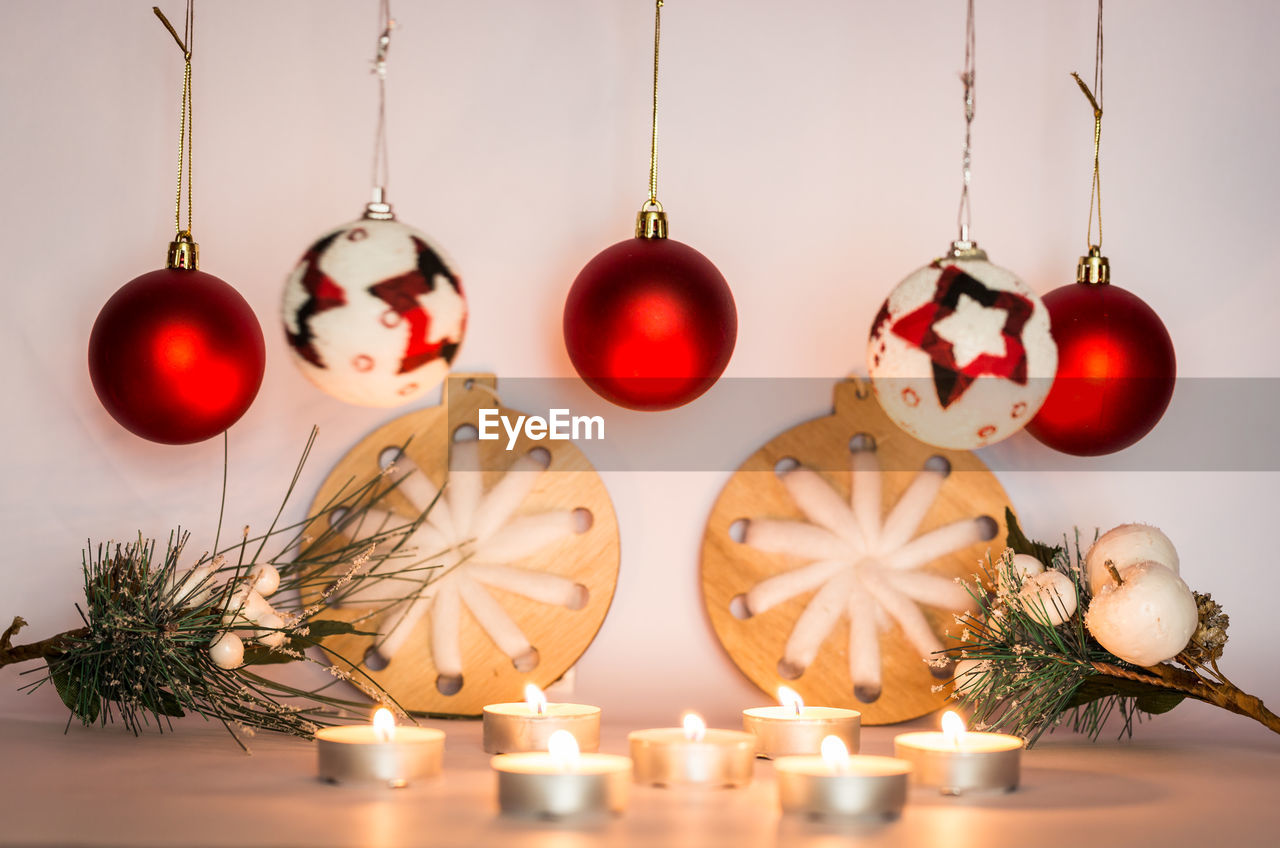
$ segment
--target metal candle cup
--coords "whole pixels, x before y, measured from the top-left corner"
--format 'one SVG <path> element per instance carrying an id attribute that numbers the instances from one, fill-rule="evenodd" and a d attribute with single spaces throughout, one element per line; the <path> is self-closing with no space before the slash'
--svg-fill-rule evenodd
<path id="1" fill-rule="evenodd" d="M 502 814 L 547 819 L 590 818 L 608 813 L 619 814 L 625 809 L 629 789 L 631 762 L 627 757 L 595 753 L 579 754 L 574 746 L 568 754 L 555 752 L 557 741 L 551 740 L 552 753 L 530 752 L 497 755 L 490 761 L 498 777 L 498 801 Z"/>
<path id="2" fill-rule="evenodd" d="M 756 752 L 759 757 L 771 758 L 784 756 L 818 754 L 824 737 L 833 735 L 841 739 L 850 751 L 857 753 L 860 742 L 860 715 L 859 711 L 837 708 L 801 706 L 798 711 L 790 706 L 754 707 L 743 711 L 744 729 L 756 737 Z"/>
<path id="3" fill-rule="evenodd" d="M 993 791 L 1011 791 L 1017 788 L 1020 778 L 1020 756 L 1025 743 L 1017 736 L 993 733 L 966 732 L 957 736 L 940 732 L 912 732 L 898 735 L 895 739 L 895 755 L 913 764 L 912 783 L 930 786 L 938 786 L 943 795 L 959 795 L 972 792 Z"/>
<path id="4" fill-rule="evenodd" d="M 483 709 L 483 746 L 486 753 L 501 753 L 546 751 L 549 737 L 558 730 L 568 730 L 577 739 L 582 751 L 593 752 L 598 750 L 601 708 L 588 705 L 557 703 L 546 704 L 541 712 L 524 702 L 490 704 Z"/>
<path id="5" fill-rule="evenodd" d="M 440 730 L 416 727 L 397 727 L 392 734 L 369 725 L 322 728 L 316 732 L 319 778 L 334 783 L 374 783 L 396 788 L 406 787 L 412 780 L 438 776 L 441 771 L 445 734 Z"/>
<path id="6" fill-rule="evenodd" d="M 746 732 L 708 728 L 695 716 L 687 716 L 684 728 L 664 728 L 636 731 L 629 734 L 630 753 L 634 766 L 634 778 L 637 783 L 665 786 L 681 785 L 722 786 L 741 786 L 750 783 L 755 756 L 756 737 Z"/>
<path id="7" fill-rule="evenodd" d="M 781 810 L 786 813 L 803 815 L 813 819 L 892 819 L 899 816 L 906 799 L 908 776 L 912 770 L 911 763 L 897 758 L 861 755 L 845 756 L 843 762 L 834 765 L 821 755 L 779 757 L 775 762 Z"/>

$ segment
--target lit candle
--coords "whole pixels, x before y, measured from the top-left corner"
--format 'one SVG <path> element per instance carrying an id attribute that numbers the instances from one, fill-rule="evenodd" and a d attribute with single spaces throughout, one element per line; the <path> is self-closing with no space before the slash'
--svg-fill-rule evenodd
<path id="1" fill-rule="evenodd" d="M 441 730 L 417 727 L 397 727 L 391 711 L 381 707 L 374 713 L 371 725 L 354 725 L 322 728 L 316 732 L 319 778 L 336 783 L 379 783 L 395 788 L 407 786 L 412 779 L 434 777 L 440 773 L 445 735 Z"/>
<path id="2" fill-rule="evenodd" d="M 949 711 L 942 716 L 942 732 L 911 732 L 895 736 L 895 755 L 913 763 L 912 782 L 939 787 L 943 795 L 956 795 L 977 791 L 1011 791 L 1018 787 L 1020 774 L 1020 757 L 1024 744 L 1022 738 L 1004 734 L 966 731 L 963 720 L 956 713 Z"/>
<path id="3" fill-rule="evenodd" d="M 545 694 L 532 682 L 525 686 L 525 701 L 487 705 L 483 709 L 483 744 L 485 753 L 498 753 L 546 751 L 550 737 L 557 731 L 564 730 L 572 734 L 582 751 L 593 752 L 599 749 L 600 708 L 588 705 L 561 703 L 548 703 Z"/>
<path id="4" fill-rule="evenodd" d="M 721 729 L 707 729 L 705 722 L 695 712 L 684 716 L 683 727 L 652 729 L 632 732 L 629 736 L 631 757 L 634 763 L 634 778 L 637 783 L 667 786 L 676 785 L 741 786 L 750 782 L 755 755 L 755 736 L 745 732 Z"/>
<path id="5" fill-rule="evenodd" d="M 607 813 L 620 814 L 626 806 L 631 761 L 623 756 L 580 752 L 577 741 L 569 731 L 557 730 L 549 736 L 547 752 L 527 752 L 503 754 L 493 757 L 491 763 L 498 776 L 498 803 L 503 814 L 549 819 L 592 817 Z"/>
<path id="6" fill-rule="evenodd" d="M 851 755 L 841 737 L 833 735 L 824 738 L 820 744 L 821 755 L 787 756 L 775 760 L 780 806 L 784 812 L 803 815 L 813 819 L 840 818 L 873 818 L 894 819 L 899 815 L 906 798 L 908 777 L 913 767 L 907 760 L 881 756 Z"/>
<path id="7" fill-rule="evenodd" d="M 769 758 L 787 755 L 817 754 L 826 736 L 837 736 L 850 752 L 858 752 L 860 742 L 860 715 L 858 711 L 839 708 L 806 706 L 798 693 L 785 685 L 777 687 L 779 706 L 749 708 L 743 711 L 744 729 L 755 735 L 757 742 L 756 751 L 758 756 Z"/>

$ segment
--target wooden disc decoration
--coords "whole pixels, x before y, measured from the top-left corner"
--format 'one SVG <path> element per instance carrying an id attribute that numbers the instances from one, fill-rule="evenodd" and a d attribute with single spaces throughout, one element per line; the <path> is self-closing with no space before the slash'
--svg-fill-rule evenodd
<path id="1" fill-rule="evenodd" d="M 937 449 L 914 439 L 892 424 L 864 384 L 845 380 L 834 387 L 834 414 L 797 425 L 760 448 L 732 475 L 715 504 L 704 534 L 701 565 L 703 599 L 716 634 L 731 658 L 754 683 L 772 695 L 782 683 L 796 690 L 809 704 L 858 708 L 865 724 L 894 723 L 927 714 L 943 705 L 953 667 L 937 655 L 961 629 L 955 618 L 973 605 L 960 579 L 971 581 L 988 551 L 999 547 L 1007 496 L 995 476 L 971 452 Z"/>
<path id="2" fill-rule="evenodd" d="M 568 440 L 533 440 L 523 433 L 509 452 L 505 431 L 499 439 L 478 440 L 479 410 L 494 409 L 513 422 L 521 414 L 500 404 L 494 375 L 464 374 L 448 378 L 444 404 L 403 415 L 367 436 L 339 462 L 318 492 L 311 509 L 317 513 L 347 485 L 383 473 L 390 491 L 361 514 L 345 541 L 372 538 L 389 526 L 413 525 L 407 532 L 387 534 L 379 545 L 396 548 L 369 571 L 328 596 L 329 614 L 378 634 L 334 636 L 325 642 L 344 658 L 363 658 L 363 670 L 409 711 L 452 716 L 480 716 L 484 704 L 521 699 L 527 681 L 544 688 L 562 676 L 588 647 L 606 616 L 616 586 L 620 552 L 616 515 L 603 482 L 578 448 Z M 322 580 L 303 595 L 308 604 L 324 600 Z M 333 568 L 336 580 L 347 566 Z"/>

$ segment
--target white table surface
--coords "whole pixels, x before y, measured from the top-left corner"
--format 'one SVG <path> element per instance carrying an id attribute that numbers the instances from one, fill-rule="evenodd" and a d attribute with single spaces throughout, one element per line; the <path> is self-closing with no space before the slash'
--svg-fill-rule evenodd
<path id="1" fill-rule="evenodd" d="M 217 725 L 185 720 L 171 733 L 134 738 L 118 727 L 69 728 L 55 715 L 0 718 L 0 845 L 223 846 L 477 846 L 572 848 L 580 846 L 791 846 L 906 845 L 996 848 L 1000 846 L 1274 846 L 1280 838 L 1280 738 L 1240 718 L 1191 703 L 1138 729 L 1136 740 L 1092 743 L 1069 735 L 1050 737 L 1024 755 L 1022 788 L 1009 795 L 945 798 L 923 788 L 912 788 L 904 814 L 897 822 L 851 830 L 784 817 L 778 812 L 772 764 L 758 760 L 754 784 L 739 790 L 679 791 L 635 786 L 625 816 L 587 827 L 505 819 L 497 814 L 494 776 L 480 747 L 479 722 L 427 722 L 448 732 L 444 777 L 393 792 L 328 785 L 315 780 L 315 749 L 305 741 L 263 734 L 250 741 L 254 753 L 246 756 Z M 863 729 L 863 753 L 888 754 L 900 726 Z M 612 724 L 606 716 L 602 751 L 625 752 L 625 732 L 640 725 Z"/>

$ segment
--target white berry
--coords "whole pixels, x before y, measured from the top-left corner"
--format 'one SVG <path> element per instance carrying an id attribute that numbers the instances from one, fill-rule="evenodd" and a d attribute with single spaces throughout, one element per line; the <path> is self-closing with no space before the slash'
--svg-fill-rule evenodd
<path id="1" fill-rule="evenodd" d="M 209 651 L 212 661 L 221 668 L 226 669 L 238 668 L 243 663 L 244 655 L 244 644 L 238 636 L 228 631 L 223 633 L 209 645 Z"/>
<path id="2" fill-rule="evenodd" d="M 1048 570 L 1032 576 L 1025 581 L 1020 591 L 1026 611 L 1035 619 L 1050 626 L 1057 626 L 1070 619 L 1077 609 L 1078 603 L 1076 588 L 1070 577 L 1058 570 Z"/>
<path id="3" fill-rule="evenodd" d="M 265 646 L 273 648 L 281 647 L 286 642 L 286 634 L 280 629 L 284 627 L 284 621 L 280 616 L 274 613 L 268 613 L 259 617 L 256 622 L 262 629 L 258 630 L 257 641 Z"/>
<path id="4" fill-rule="evenodd" d="M 263 597 L 269 597 L 279 588 L 280 580 L 280 574 L 274 566 L 266 563 L 262 563 L 253 567 L 249 573 L 249 585 Z"/>
<path id="5" fill-rule="evenodd" d="M 1099 538 L 1087 552 L 1085 566 L 1091 593 L 1097 595 L 1101 588 L 1113 582 L 1105 563 L 1109 560 L 1119 572 L 1138 563 L 1150 561 L 1164 565 L 1176 575 L 1179 571 L 1179 559 L 1175 548 L 1167 536 L 1156 527 L 1142 524 L 1123 524 L 1112 529 Z"/>
<path id="6" fill-rule="evenodd" d="M 1088 629 L 1104 648 L 1123 660 L 1140 666 L 1149 667 L 1173 658 L 1185 648 L 1196 629 L 1198 621 L 1197 605 L 1190 589 L 1172 570 L 1157 562 L 1149 561 L 1130 566 L 1119 572 L 1122 583 L 1117 584 L 1114 579 L 1096 593 L 1084 618 Z"/>
<path id="7" fill-rule="evenodd" d="M 1045 571 L 1045 567 L 1036 557 L 1025 554 L 1014 554 L 1011 559 L 1010 568 L 1012 572 L 1024 581 Z"/>

